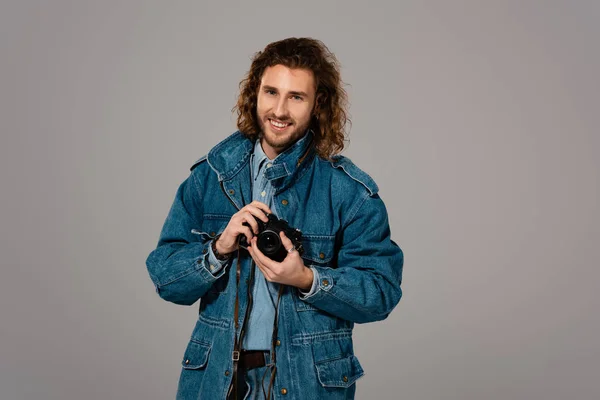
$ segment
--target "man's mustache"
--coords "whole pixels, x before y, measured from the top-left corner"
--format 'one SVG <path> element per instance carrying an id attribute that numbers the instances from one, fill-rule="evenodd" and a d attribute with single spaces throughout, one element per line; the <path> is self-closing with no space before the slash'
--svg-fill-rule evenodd
<path id="1" fill-rule="evenodd" d="M 290 116 L 282 117 L 278 117 L 274 115 L 271 115 L 266 118 L 271 119 L 284 123 L 292 123 L 293 121 Z"/>

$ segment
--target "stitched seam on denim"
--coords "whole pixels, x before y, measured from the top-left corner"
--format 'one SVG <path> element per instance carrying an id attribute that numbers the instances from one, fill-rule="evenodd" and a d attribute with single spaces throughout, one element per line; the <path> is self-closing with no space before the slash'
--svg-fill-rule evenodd
<path id="1" fill-rule="evenodd" d="M 311 334 L 297 334 L 292 336 L 291 339 L 292 345 L 298 345 L 309 344 L 314 342 L 318 342 L 332 340 L 341 339 L 349 337 L 352 337 L 352 329 L 339 329 L 341 330 L 333 331 L 319 332 Z"/>
<path id="2" fill-rule="evenodd" d="M 335 239 L 335 235 L 320 235 L 304 234 L 303 232 L 303 238 L 307 238 L 322 239 Z"/>
<path id="3" fill-rule="evenodd" d="M 332 379 L 324 380 L 326 379 L 321 379 L 323 375 L 327 376 L 327 372 L 323 370 L 324 365 L 336 361 L 349 359 L 351 364 L 354 358 L 358 362 L 354 354 L 349 355 L 351 356 L 343 357 L 338 357 L 322 360 L 315 362 L 315 366 L 318 372 L 318 377 L 320 382 L 323 386 L 344 387 L 346 388 L 350 386 L 355 383 L 358 379 L 364 375 L 364 372 L 361 367 L 358 373 L 350 376 L 348 382 L 344 382 L 343 380 Z"/>
<path id="4" fill-rule="evenodd" d="M 230 327 L 229 321 L 226 320 L 213 318 L 208 316 L 204 315 L 204 313 L 200 313 L 199 316 L 199 320 L 208 325 L 211 326 L 218 328 L 219 329 L 226 330 Z"/>
<path id="5" fill-rule="evenodd" d="M 358 182 L 368 191 L 369 195 L 373 195 L 377 192 L 376 188 L 371 189 L 367 184 L 351 174 L 345 167 L 344 164 L 340 164 L 334 165 L 332 164 L 334 168 L 341 168 L 344 172 L 347 175 L 352 179 L 357 182 Z M 369 176 L 367 174 L 362 171 L 361 172 L 367 176 Z M 376 187 L 376 184 L 373 180 L 373 182 Z M 354 164 L 350 164 L 353 165 L 358 169 Z"/>
<path id="6" fill-rule="evenodd" d="M 165 286 L 181 279 L 191 274 L 200 270 L 200 268 L 198 268 L 194 266 L 194 267 L 190 268 L 170 277 L 164 282 L 158 282 L 159 287 Z"/>
<path id="7" fill-rule="evenodd" d="M 313 258 L 309 256 L 304 253 L 302 256 L 302 258 L 310 261 L 313 263 L 317 263 L 317 267 L 318 266 L 325 267 L 324 265 L 318 265 L 318 264 L 323 263 L 329 263 L 327 262 L 331 261 L 332 257 L 327 258 L 323 259 L 318 258 L 320 259 Z"/>
<path id="8" fill-rule="evenodd" d="M 206 347 L 210 349 L 212 348 L 212 344 L 210 343 L 205 342 L 200 340 L 193 337 L 191 337 L 190 339 L 190 343 L 191 342 L 202 345 L 204 347 Z"/>
<path id="9" fill-rule="evenodd" d="M 219 181 L 228 180 L 234 177 L 242 168 L 238 169 L 249 157 L 249 153 L 248 152 L 243 155 L 241 160 L 233 167 L 231 171 L 226 171 L 221 175 L 211 163 L 208 157 L 211 153 L 214 155 L 219 153 L 221 148 L 228 146 L 233 139 L 231 136 L 214 146 L 212 150 L 207 155 L 207 159 L 208 163 L 211 167 L 217 174 L 219 178 Z M 242 142 L 241 146 L 245 145 Z M 242 133 L 238 131 L 241 134 Z"/>
<path id="10" fill-rule="evenodd" d="M 211 169 L 214 171 L 217 176 L 217 178 L 219 182 L 224 180 L 222 176 L 223 175 L 220 175 L 216 168 L 215 168 L 207 157 L 207 159 L 206 160 Z"/>
<path id="11" fill-rule="evenodd" d="M 227 175 L 226 179 L 228 180 L 232 179 L 244 169 L 243 166 L 248 162 L 250 158 L 248 154 L 245 154 L 242 158 L 235 166 L 232 170 L 232 174 L 227 173 Z"/>
<path id="12" fill-rule="evenodd" d="M 332 259 L 332 257 L 323 259 L 320 259 L 312 258 L 304 254 L 303 254 L 302 258 L 307 260 L 311 262 L 311 264 L 316 264 L 317 266 L 326 267 L 325 263 L 326 264 L 329 263 Z"/>
<path id="13" fill-rule="evenodd" d="M 208 355 L 212 349 L 212 345 L 198 340 L 192 337 L 189 342 L 191 343 L 198 344 L 205 349 L 201 350 L 205 352 L 202 359 L 203 363 L 199 364 L 188 364 L 190 365 L 183 364 L 183 369 L 196 369 L 204 367 L 206 364 L 208 359 Z M 189 343 L 186 352 L 185 357 L 194 358 L 189 355 Z"/>
<path id="14" fill-rule="evenodd" d="M 307 242 L 310 242 L 312 240 L 318 241 L 319 240 L 331 240 L 332 242 L 335 240 L 335 236 L 310 235 L 303 234 L 303 239 L 307 239 Z M 319 258 L 317 259 L 318 256 L 312 257 L 306 252 L 302 256 L 302 258 L 306 259 L 318 264 L 321 263 L 327 263 L 333 259 L 333 255 L 330 256 L 323 259 Z M 333 250 L 335 250 L 335 243 L 333 243 Z"/>
<path id="15" fill-rule="evenodd" d="M 344 360 L 355 356 L 352 354 L 348 355 L 341 355 L 332 357 L 317 361 L 315 361 L 315 366 L 326 363 L 329 363 L 333 361 Z"/>
<path id="16" fill-rule="evenodd" d="M 325 290 L 319 287 L 319 289 L 317 293 L 321 292 L 325 294 L 329 295 L 338 300 L 344 303 L 352 308 L 361 312 L 366 313 L 373 315 L 379 316 L 381 315 L 385 315 L 385 313 L 376 313 L 361 307 L 356 304 L 350 303 L 344 299 L 341 298 L 337 296 L 330 290 Z M 319 271 L 320 279 L 327 278 L 328 277 L 320 273 Z M 334 288 L 335 285 L 330 286 Z M 325 269 L 330 269 L 331 271 L 331 268 L 327 268 Z"/>
<path id="17" fill-rule="evenodd" d="M 348 219 L 342 224 L 345 227 L 349 224 L 351 220 L 355 217 L 358 211 L 370 196 L 366 191 L 363 196 L 360 200 L 356 202 L 355 206 L 350 210 Z"/>
<path id="18" fill-rule="evenodd" d="M 344 303 L 354 309 L 359 311 L 363 313 L 367 313 L 371 315 L 377 315 L 375 316 L 385 315 L 380 313 L 376 313 L 370 310 L 361 307 L 356 304 L 350 303 L 344 299 L 340 298 L 330 291 L 323 291 L 327 294 Z"/>
<path id="19" fill-rule="evenodd" d="M 204 214 L 203 217 L 208 220 L 214 221 L 215 220 L 227 220 L 231 218 L 231 216 L 223 214 Z"/>
<path id="20" fill-rule="evenodd" d="M 314 311 L 319 310 L 319 309 L 311 304 L 306 302 L 301 299 L 300 298 L 300 302 L 297 302 L 296 309 L 296 311 L 301 312 L 310 311 Z"/>
<path id="21" fill-rule="evenodd" d="M 191 175 L 192 179 L 192 182 L 196 191 L 195 195 L 196 193 L 198 196 L 201 192 L 202 194 L 202 188 L 201 181 L 200 183 L 198 176 L 197 178 L 198 173 L 194 173 L 194 170 Z"/>

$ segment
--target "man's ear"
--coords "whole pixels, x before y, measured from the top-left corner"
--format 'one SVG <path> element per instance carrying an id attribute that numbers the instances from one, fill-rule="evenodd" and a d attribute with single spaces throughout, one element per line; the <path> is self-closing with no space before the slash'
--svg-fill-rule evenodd
<path id="1" fill-rule="evenodd" d="M 317 93 L 316 97 L 315 102 L 313 113 L 316 117 L 319 114 L 321 106 L 324 101 L 326 97 L 324 93 L 322 92 L 318 93 Z"/>

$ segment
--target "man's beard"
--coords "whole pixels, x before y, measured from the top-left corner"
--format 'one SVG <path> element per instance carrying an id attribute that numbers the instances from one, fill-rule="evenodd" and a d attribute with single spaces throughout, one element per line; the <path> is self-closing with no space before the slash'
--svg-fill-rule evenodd
<path id="1" fill-rule="evenodd" d="M 274 117 L 271 119 L 279 120 L 283 122 L 290 122 L 293 124 L 288 129 L 293 129 L 293 131 L 282 134 L 278 134 L 270 129 L 270 124 L 269 120 L 272 116 L 266 118 L 266 123 L 264 119 L 259 119 L 261 129 L 260 138 L 266 142 L 271 148 L 281 150 L 285 149 L 300 139 L 309 127 L 309 122 L 304 126 L 298 126 L 295 120 L 289 119 L 284 119 L 282 120 Z M 267 129 L 269 131 L 266 135 Z"/>

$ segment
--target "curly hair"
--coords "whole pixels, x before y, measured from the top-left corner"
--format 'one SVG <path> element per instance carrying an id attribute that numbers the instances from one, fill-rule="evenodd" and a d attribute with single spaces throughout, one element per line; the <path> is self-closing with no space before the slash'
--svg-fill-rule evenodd
<path id="1" fill-rule="evenodd" d="M 310 38 L 287 38 L 267 45 L 263 51 L 259 51 L 254 55 L 250 69 L 245 77 L 239 84 L 240 92 L 237 102 L 232 111 L 237 111 L 237 128 L 248 137 L 254 138 L 261 134 L 261 130 L 257 116 L 257 100 L 262 76 L 266 68 L 277 65 L 282 65 L 293 69 L 298 68 L 311 70 L 315 78 L 316 90 L 316 99 L 309 128 L 314 132 L 314 143 L 317 154 L 323 158 L 328 159 L 342 151 L 344 147 L 346 122 L 350 122 L 347 109 L 348 103 L 347 94 L 342 85 L 339 63 L 336 57 L 321 41 Z"/>

